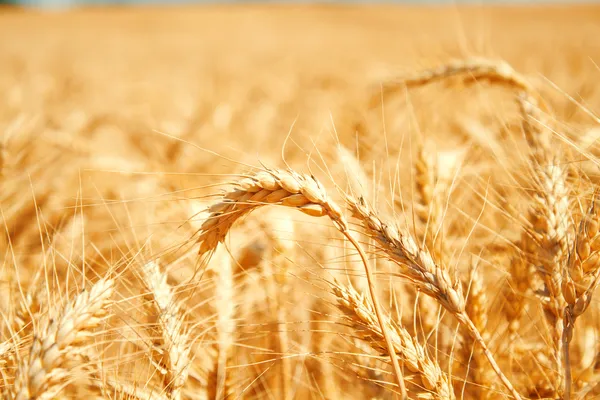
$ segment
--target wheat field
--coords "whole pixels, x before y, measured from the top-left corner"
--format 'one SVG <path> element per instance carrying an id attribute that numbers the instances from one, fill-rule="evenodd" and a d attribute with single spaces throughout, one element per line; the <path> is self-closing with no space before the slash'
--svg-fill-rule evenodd
<path id="1" fill-rule="evenodd" d="M 209 5 L 192 7 L 94 8 L 55 12 L 0 8 L 0 392 L 5 399 L 505 399 L 593 399 L 600 394 L 600 306 L 594 294 L 600 282 L 599 90 L 600 8 L 596 6 L 457 6 Z"/>

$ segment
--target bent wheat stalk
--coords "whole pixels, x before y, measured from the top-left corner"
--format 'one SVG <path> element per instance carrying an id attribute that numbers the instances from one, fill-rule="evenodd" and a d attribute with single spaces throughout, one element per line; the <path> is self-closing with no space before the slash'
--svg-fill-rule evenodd
<path id="1" fill-rule="evenodd" d="M 465 311 L 465 301 L 460 282 L 451 278 L 447 270 L 436 263 L 427 249 L 421 249 L 411 236 L 384 222 L 378 216 L 367 204 L 363 198 L 355 199 L 347 196 L 347 203 L 353 217 L 359 220 L 367 232 L 379 245 L 382 251 L 393 261 L 401 267 L 399 275 L 413 282 L 419 290 L 432 297 L 455 317 L 465 328 L 482 349 L 492 368 L 515 399 L 522 399 L 518 393 L 499 367 L 482 336 Z"/>
<path id="2" fill-rule="evenodd" d="M 200 243 L 199 255 L 214 251 L 219 243 L 223 241 L 231 228 L 236 221 L 254 210 L 267 205 L 280 205 L 296 209 L 310 216 L 319 217 L 327 215 L 334 225 L 356 249 L 360 256 L 365 269 L 370 295 L 377 318 L 387 345 L 388 353 L 392 363 L 396 380 L 404 399 L 408 398 L 401 369 L 378 301 L 374 278 L 368 264 L 367 257 L 359 244 L 350 234 L 347 223 L 340 207 L 330 199 L 322 186 L 314 177 L 300 174 L 292 170 L 284 170 L 266 169 L 247 177 L 235 183 L 236 189 L 225 194 L 222 201 L 216 203 L 209 208 L 210 214 L 200 228 L 198 241 Z"/>

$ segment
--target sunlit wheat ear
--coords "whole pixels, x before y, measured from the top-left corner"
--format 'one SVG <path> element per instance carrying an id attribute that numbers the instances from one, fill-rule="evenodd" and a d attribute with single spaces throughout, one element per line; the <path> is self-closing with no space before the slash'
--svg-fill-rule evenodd
<path id="1" fill-rule="evenodd" d="M 511 65 L 502 60 L 496 60 L 480 57 L 467 58 L 469 59 L 451 61 L 438 67 L 424 70 L 412 75 L 383 83 L 383 91 L 393 91 L 402 86 L 413 87 L 423 86 L 438 81 L 461 75 L 466 83 L 478 82 L 486 80 L 493 84 L 498 84 L 512 88 L 517 92 L 516 100 L 523 118 L 523 131 L 528 142 L 536 157 L 543 154 L 545 150 L 550 148 L 550 136 L 545 128 L 547 121 L 542 110 L 539 97 L 534 88 L 523 75 L 514 70 Z"/>
<path id="2" fill-rule="evenodd" d="M 525 254 L 526 260 L 536 268 L 543 281 L 543 290 L 536 292 L 542 304 L 545 318 L 550 327 L 551 338 L 553 346 L 548 348 L 552 353 L 551 357 L 556 361 L 558 376 L 555 380 L 559 393 L 562 385 L 563 371 L 562 353 L 563 317 L 566 305 L 561 289 L 561 282 L 567 263 L 569 250 L 572 245 L 575 230 L 571 202 L 573 186 L 569 180 L 564 160 L 558 157 L 559 151 L 549 145 L 550 131 L 538 123 L 535 131 L 530 127 L 524 126 L 526 134 L 528 129 L 532 130 L 530 141 L 530 171 L 532 188 L 531 199 L 527 218 L 529 225 L 520 240 L 520 248 Z"/>
<path id="3" fill-rule="evenodd" d="M 531 225 L 531 229 L 522 240 L 522 245 L 540 274 L 544 283 L 544 290 L 539 295 L 544 310 L 544 314 L 550 326 L 555 349 L 555 357 L 559 366 L 561 365 L 561 341 L 563 326 L 563 316 L 565 304 L 561 289 L 561 280 L 567 261 L 569 249 L 573 240 L 573 220 L 569 198 L 570 192 L 564 168 L 556 163 L 534 166 L 534 191 L 528 219 Z"/>
<path id="4" fill-rule="evenodd" d="M 325 216 L 329 217 L 333 224 L 357 250 L 363 263 L 368 282 L 371 299 L 387 345 L 394 370 L 395 377 L 403 398 L 407 397 L 406 390 L 395 352 L 392 351 L 392 346 L 387 328 L 383 320 L 381 308 L 378 301 L 375 280 L 369 267 L 367 257 L 359 244 L 349 233 L 347 222 L 340 207 L 331 200 L 322 186 L 314 177 L 300 174 L 291 170 L 280 170 L 266 169 L 235 183 L 236 190 L 227 193 L 223 196 L 223 200 L 210 207 L 208 219 L 201 226 L 198 240 L 201 244 L 199 253 L 202 255 L 215 249 L 218 244 L 223 241 L 236 220 L 262 206 L 269 205 L 280 205 L 296 209 L 310 216 L 318 217 Z"/>
<path id="5" fill-rule="evenodd" d="M 520 399 L 520 396 L 511 383 L 501 370 L 480 333 L 465 311 L 465 301 L 460 282 L 450 276 L 446 268 L 436 263 L 427 249 L 421 248 L 409 234 L 400 230 L 395 226 L 385 223 L 366 203 L 362 198 L 357 199 L 347 196 L 347 203 L 353 217 L 359 220 L 367 234 L 375 240 L 386 257 L 393 261 L 400 267 L 398 275 L 409 280 L 420 290 L 433 298 L 455 317 L 481 347 L 491 366 L 514 398 Z"/>
<path id="6" fill-rule="evenodd" d="M 54 318 L 47 317 L 46 321 L 40 321 L 40 328 L 34 338 L 28 355 L 19 367 L 14 386 L 14 399 L 19 400 L 42 399 L 51 399 L 55 397 L 62 386 L 69 379 L 69 370 L 68 365 L 83 351 L 94 335 L 93 330 L 105 321 L 109 314 L 110 298 L 113 292 L 114 282 L 109 279 L 102 279 L 93 285 L 90 290 L 81 292 L 61 309 Z"/>
<path id="7" fill-rule="evenodd" d="M 410 371 L 411 375 L 405 375 L 406 380 L 414 384 L 413 390 L 419 390 L 418 398 L 445 399 L 454 398 L 449 378 L 440 368 L 438 364 L 428 356 L 423 346 L 418 343 L 406 330 L 397 324 L 393 324 L 387 317 L 386 323 L 390 331 L 394 348 L 404 366 Z M 377 351 L 386 351 L 386 346 L 381 329 L 378 324 L 372 305 L 364 296 L 360 294 L 351 286 L 344 286 L 336 282 L 332 282 L 331 288 L 336 298 L 338 308 L 344 313 L 347 320 L 358 336 Z"/>
<path id="8" fill-rule="evenodd" d="M 352 216 L 361 222 L 368 235 L 375 239 L 383 253 L 402 267 L 401 275 L 411 280 L 419 290 L 435 299 L 445 308 L 454 314 L 464 313 L 464 298 L 460 282 L 452 278 L 447 270 L 435 262 L 428 250 L 422 249 L 410 235 L 401 231 L 396 227 L 385 223 L 367 204 L 363 198 L 348 197 L 347 200 Z"/>
<path id="9" fill-rule="evenodd" d="M 565 398 L 571 397 L 571 387 L 572 383 L 570 354 L 569 347 L 572 340 L 576 320 L 588 309 L 595 291 L 599 284 L 600 274 L 600 190 L 595 190 L 591 204 L 580 225 L 575 238 L 575 242 L 562 280 L 562 292 L 567 305 L 564 316 L 563 344 L 564 348 L 566 373 L 565 380 Z"/>
<path id="10" fill-rule="evenodd" d="M 207 220 L 202 224 L 198 240 L 201 244 L 200 249 L 200 255 L 216 248 L 217 244 L 223 241 L 234 223 L 245 215 L 260 207 L 268 205 L 279 205 L 294 208 L 308 215 L 317 217 L 324 216 L 329 216 L 339 229 L 347 230 L 346 223 L 339 207 L 329 199 L 324 189 L 318 181 L 312 176 L 302 175 L 291 170 L 281 170 L 267 169 L 234 183 L 235 190 L 227 193 L 223 196 L 223 200 L 211 206 L 209 210 L 210 214 Z"/>
<path id="11" fill-rule="evenodd" d="M 151 306 L 151 317 L 155 320 L 154 324 L 159 334 L 154 336 L 152 353 L 154 364 L 163 376 L 163 387 L 168 397 L 175 400 L 179 400 L 181 390 L 187 380 L 189 364 L 190 342 L 185 324 L 184 316 L 179 306 L 173 289 L 167 282 L 167 275 L 161 271 L 157 262 L 152 261 L 143 266 L 142 276 L 145 284 L 149 291 L 146 295 L 147 301 Z"/>

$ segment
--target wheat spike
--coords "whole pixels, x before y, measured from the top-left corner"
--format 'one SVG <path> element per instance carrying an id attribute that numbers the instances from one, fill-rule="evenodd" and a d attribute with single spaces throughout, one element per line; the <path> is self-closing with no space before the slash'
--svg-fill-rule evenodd
<path id="1" fill-rule="evenodd" d="M 564 315 L 564 323 L 563 342 L 565 358 L 565 398 L 570 398 L 572 384 L 570 354 L 569 347 L 573 337 L 573 333 L 576 319 L 582 315 L 589 307 L 594 293 L 599 284 L 600 273 L 600 193 L 597 189 L 593 195 L 590 207 L 580 224 L 562 281 L 562 292 L 567 305 Z"/>
<path id="2" fill-rule="evenodd" d="M 223 241 L 228 232 L 236 221 L 245 215 L 262 206 L 269 205 L 280 205 L 297 209 L 310 216 L 328 216 L 342 231 L 347 229 L 346 223 L 338 206 L 330 200 L 321 184 L 313 177 L 299 174 L 291 170 L 282 170 L 266 169 L 235 183 L 236 189 L 224 195 L 223 200 L 213 205 L 209 209 L 210 214 L 201 227 L 198 242 L 201 242 L 200 254 L 214 250 L 219 242 Z"/>
<path id="3" fill-rule="evenodd" d="M 55 318 L 48 317 L 34 338 L 28 356 L 20 366 L 14 385 L 14 398 L 18 400 L 41 399 L 50 399 L 55 397 L 63 382 L 70 376 L 66 361 L 71 360 L 79 353 L 83 351 L 83 347 L 93 336 L 93 329 L 100 325 L 108 315 L 108 308 L 113 290 L 114 282 L 109 279 L 101 279 L 87 291 L 80 292 L 72 301 L 68 302 Z"/>
<path id="4" fill-rule="evenodd" d="M 181 390 L 187 379 L 190 360 L 189 356 L 190 350 L 190 342 L 185 325 L 184 317 L 177 302 L 172 288 L 167 282 L 167 276 L 161 271 L 158 262 L 150 261 L 144 265 L 142 273 L 144 282 L 149 291 L 145 296 L 152 309 L 151 315 L 155 320 L 155 327 L 160 333 L 154 340 L 152 352 L 155 364 L 163 375 L 163 387 L 169 399 L 179 400 Z"/>
<path id="5" fill-rule="evenodd" d="M 401 267 L 399 275 L 408 279 L 415 284 L 417 288 L 433 298 L 454 316 L 465 328 L 473 338 L 482 348 L 491 366 L 502 382 L 516 400 L 521 398 L 511 383 L 501 370 L 478 330 L 465 312 L 465 301 L 460 282 L 451 278 L 447 270 L 436 263 L 427 249 L 420 248 L 411 236 L 395 227 L 384 222 L 379 217 L 366 203 L 362 198 L 357 199 L 347 196 L 347 202 L 353 217 L 361 221 L 364 229 L 376 240 L 384 254 Z"/>
<path id="6" fill-rule="evenodd" d="M 455 398 L 448 378 L 434 361 L 429 358 L 425 349 L 403 328 L 388 321 L 386 322 L 390 331 L 394 348 L 400 359 L 409 371 L 420 378 L 423 393 L 419 393 L 419 398 L 447 399 Z M 337 301 L 337 306 L 345 315 L 362 339 L 377 351 L 386 351 L 386 345 L 375 315 L 371 303 L 361 295 L 351 286 L 344 286 L 336 282 L 330 284 Z M 407 375 L 406 379 L 411 379 Z"/>

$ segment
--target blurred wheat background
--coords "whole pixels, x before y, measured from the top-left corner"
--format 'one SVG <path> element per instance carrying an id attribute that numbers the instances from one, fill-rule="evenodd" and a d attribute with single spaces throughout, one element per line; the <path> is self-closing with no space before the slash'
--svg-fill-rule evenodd
<path id="1" fill-rule="evenodd" d="M 600 392 L 599 306 L 592 296 L 598 283 L 597 153 L 599 95 L 600 8 L 596 6 L 208 5 L 183 7 L 87 8 L 55 13 L 7 8 L 0 9 L 0 343 L 0 391 L 6 399 L 309 399 L 392 399 L 406 391 L 408 398 L 595 398 Z M 442 80 L 420 73 L 448 65 Z M 454 68 L 463 68 L 462 77 L 444 77 Z"/>

